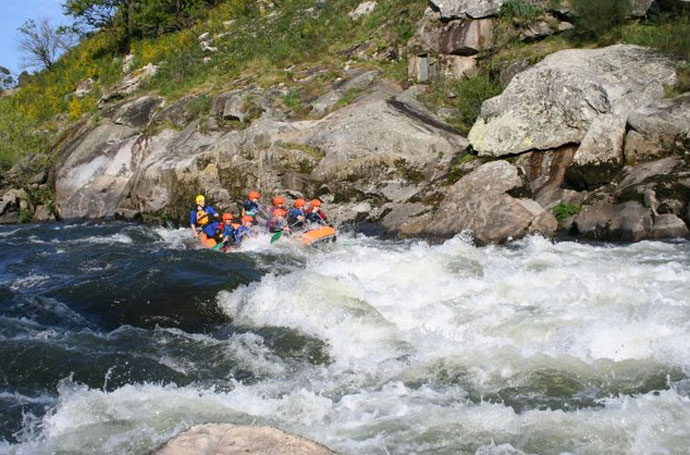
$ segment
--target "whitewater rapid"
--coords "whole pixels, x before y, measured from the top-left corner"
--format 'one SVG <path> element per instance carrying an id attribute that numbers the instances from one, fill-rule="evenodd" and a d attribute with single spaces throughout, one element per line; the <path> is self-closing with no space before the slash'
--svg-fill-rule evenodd
<path id="1" fill-rule="evenodd" d="M 132 381 L 115 389 L 87 387 L 68 377 L 61 381 L 51 411 L 39 418 L 27 417 L 17 443 L 0 445 L 0 451 L 15 454 L 58 453 L 145 454 L 193 423 L 218 422 L 271 425 L 314 439 L 343 454 L 472 454 L 487 455 L 560 454 L 681 455 L 690 453 L 690 245 L 687 241 L 651 242 L 614 246 L 549 241 L 536 236 L 510 245 L 478 248 L 462 236 L 434 246 L 423 241 L 391 242 L 349 235 L 321 249 L 304 249 L 285 243 L 270 248 L 267 239 L 224 257 L 222 261 L 249 260 L 264 272 L 260 278 L 216 293 L 215 304 L 235 329 L 210 335 L 159 327 L 149 330 L 127 326 L 105 333 L 94 330 L 69 335 L 114 340 L 142 337 L 150 347 L 142 355 L 184 378 L 203 368 L 213 372 L 185 384 Z M 162 229 L 157 233 L 160 243 L 173 250 L 188 248 L 184 231 Z M 119 231 L 109 240 L 129 246 L 132 234 Z M 89 240 L 98 245 L 106 240 L 96 237 Z M 31 280 L 12 285 L 33 286 Z"/>

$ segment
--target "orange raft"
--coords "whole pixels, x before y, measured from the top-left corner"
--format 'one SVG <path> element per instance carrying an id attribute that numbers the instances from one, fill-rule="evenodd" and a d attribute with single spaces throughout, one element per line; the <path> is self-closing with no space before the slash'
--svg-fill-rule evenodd
<path id="1" fill-rule="evenodd" d="M 316 228 L 308 230 L 293 237 L 303 245 L 314 245 L 314 244 L 331 242 L 336 240 L 336 232 L 334 228 L 330 226 L 321 226 Z"/>
<path id="2" fill-rule="evenodd" d="M 216 240 L 212 238 L 209 238 L 207 234 L 206 233 L 202 231 L 199 235 L 199 239 L 203 247 L 212 248 L 216 246 L 217 244 Z M 232 223 L 233 228 L 236 229 L 240 227 L 240 224 Z"/>

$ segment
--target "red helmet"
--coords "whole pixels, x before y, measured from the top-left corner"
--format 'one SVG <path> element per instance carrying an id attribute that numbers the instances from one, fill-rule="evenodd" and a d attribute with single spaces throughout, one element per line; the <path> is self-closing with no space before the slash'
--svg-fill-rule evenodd
<path id="1" fill-rule="evenodd" d="M 310 206 L 311 208 L 316 207 L 321 207 L 321 201 L 317 199 L 314 199 L 310 201 Z"/>
<path id="2" fill-rule="evenodd" d="M 299 198 L 295 200 L 293 205 L 294 205 L 295 208 L 301 208 L 305 206 L 306 204 L 306 200 L 302 198 Z"/>
<path id="3" fill-rule="evenodd" d="M 232 213 L 226 212 L 222 214 L 222 218 L 223 222 L 228 221 L 233 219 L 233 217 Z"/>
<path id="4" fill-rule="evenodd" d="M 286 215 L 286 211 L 283 209 L 276 209 L 273 213 L 274 217 L 285 217 Z"/>
<path id="5" fill-rule="evenodd" d="M 248 193 L 248 199 L 258 199 L 261 197 L 260 193 L 254 190 L 253 190 Z"/>
<path id="6" fill-rule="evenodd" d="M 252 224 L 254 220 L 253 217 L 246 215 L 242 217 L 241 220 L 243 224 L 248 222 L 252 222 Z"/>
<path id="7" fill-rule="evenodd" d="M 281 196 L 275 196 L 272 201 L 274 206 L 278 206 L 286 204 L 285 203 L 285 198 Z"/>

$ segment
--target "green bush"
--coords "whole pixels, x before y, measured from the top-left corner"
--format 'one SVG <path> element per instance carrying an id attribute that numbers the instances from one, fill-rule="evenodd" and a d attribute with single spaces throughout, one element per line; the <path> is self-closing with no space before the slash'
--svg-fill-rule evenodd
<path id="1" fill-rule="evenodd" d="M 597 38 L 605 34 L 626 21 L 630 14 L 631 6 L 631 0 L 571 0 L 571 5 L 577 14 L 576 25 L 578 31 L 588 38 Z"/>
<path id="2" fill-rule="evenodd" d="M 552 213 L 558 221 L 562 221 L 566 219 L 571 216 L 578 214 L 581 210 L 580 206 L 573 204 L 562 202 L 552 209 Z"/>
<path id="3" fill-rule="evenodd" d="M 463 132 L 468 132 L 480 114 L 481 106 L 484 101 L 500 94 L 502 90 L 498 85 L 491 81 L 489 77 L 485 75 L 481 75 L 473 77 L 459 80 L 451 83 L 450 92 L 454 94 L 459 103 L 460 119 L 460 123 L 456 125 Z"/>

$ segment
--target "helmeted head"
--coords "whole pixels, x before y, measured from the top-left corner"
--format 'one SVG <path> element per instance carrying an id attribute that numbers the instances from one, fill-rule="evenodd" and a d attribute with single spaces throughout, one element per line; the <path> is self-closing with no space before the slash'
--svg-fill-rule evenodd
<path id="1" fill-rule="evenodd" d="M 205 203 L 205 197 L 202 195 L 200 194 L 196 196 L 195 201 L 197 205 L 204 205 Z"/>
<path id="2" fill-rule="evenodd" d="M 306 206 L 306 200 L 302 198 L 299 198 L 295 200 L 293 205 L 294 205 L 295 208 L 302 208 Z"/>
<path id="3" fill-rule="evenodd" d="M 273 213 L 275 218 L 285 218 L 286 214 L 286 211 L 283 209 L 276 209 Z"/>
<path id="4" fill-rule="evenodd" d="M 232 221 L 233 220 L 233 216 L 232 213 L 226 212 L 222 214 L 222 220 L 224 223 L 228 223 Z"/>
<path id="5" fill-rule="evenodd" d="M 273 206 L 278 207 L 285 205 L 285 198 L 281 196 L 277 196 L 272 199 Z"/>
<path id="6" fill-rule="evenodd" d="M 312 208 L 320 208 L 322 204 L 320 200 L 316 199 L 314 199 L 310 201 L 309 207 Z"/>
<path id="7" fill-rule="evenodd" d="M 254 190 L 253 190 L 248 193 L 248 199 L 251 200 L 256 200 L 260 199 L 261 196 L 259 192 Z"/>
<path id="8" fill-rule="evenodd" d="M 254 219 L 250 216 L 246 215 L 241 218 L 242 224 L 248 224 L 246 223 L 253 224 Z"/>

